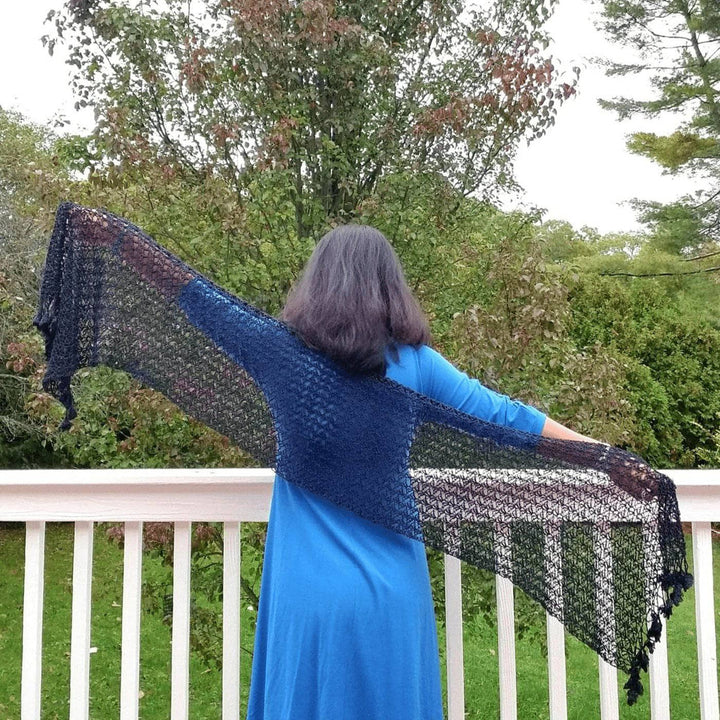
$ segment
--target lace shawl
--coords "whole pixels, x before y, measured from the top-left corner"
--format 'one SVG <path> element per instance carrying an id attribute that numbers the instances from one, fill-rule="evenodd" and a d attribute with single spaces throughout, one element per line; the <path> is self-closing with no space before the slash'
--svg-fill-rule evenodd
<path id="1" fill-rule="evenodd" d="M 598 444 L 550 439 L 487 422 L 431 399 L 390 379 L 352 375 L 325 355 L 306 346 L 290 327 L 217 286 L 129 222 L 106 211 L 65 203 L 59 207 L 43 272 L 39 307 L 33 323 L 44 335 L 48 363 L 42 386 L 65 405 L 64 430 L 76 415 L 70 382 L 77 368 L 101 364 L 126 371 L 232 441 L 287 480 L 387 528 L 507 578 L 561 621 L 568 631 L 629 676 L 626 686 L 630 705 L 642 691 L 640 672 L 648 668 L 648 654 L 660 637 L 663 622 L 691 585 L 674 484 L 631 453 Z"/>

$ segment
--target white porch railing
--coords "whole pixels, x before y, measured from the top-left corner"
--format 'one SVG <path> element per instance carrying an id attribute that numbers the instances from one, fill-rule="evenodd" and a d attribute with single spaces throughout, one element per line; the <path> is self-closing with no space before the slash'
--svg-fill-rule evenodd
<path id="1" fill-rule="evenodd" d="M 238 720 L 240 707 L 240 522 L 268 520 L 273 474 L 271 470 L 34 470 L 0 471 L 0 521 L 22 521 L 26 523 L 21 699 L 21 720 L 40 720 L 45 522 L 52 521 L 75 522 L 70 673 L 70 720 L 88 719 L 93 522 L 125 522 L 124 574 L 123 579 L 120 720 L 138 719 L 142 548 L 143 521 L 170 521 L 175 523 L 174 547 L 171 720 L 185 720 L 188 716 L 190 591 L 190 523 L 209 521 L 224 522 L 224 567 L 222 720 Z M 710 521 L 720 521 L 720 470 L 666 471 L 677 483 L 682 520 L 692 523 L 701 720 L 719 720 Z M 464 719 L 464 693 L 460 561 L 445 557 L 448 720 Z M 510 582 L 497 579 L 500 720 L 513 720 L 517 717 L 513 595 Z M 549 616 L 547 622 L 550 719 L 567 719 L 564 637 L 562 625 Z M 650 679 L 651 714 L 653 720 L 670 720 L 667 653 L 664 641 L 651 656 Z M 600 660 L 599 669 L 601 720 L 617 720 L 619 714 L 616 670 Z"/>

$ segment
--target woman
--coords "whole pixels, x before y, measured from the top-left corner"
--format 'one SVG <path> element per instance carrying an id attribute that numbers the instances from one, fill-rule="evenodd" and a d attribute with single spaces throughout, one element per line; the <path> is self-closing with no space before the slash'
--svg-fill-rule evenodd
<path id="1" fill-rule="evenodd" d="M 434 720 L 443 718 L 436 628 L 424 545 L 378 526 L 277 476 L 269 521 L 251 679 L 248 720 Z M 558 424 L 536 409 L 489 390 L 460 371 L 429 346 L 430 332 L 426 319 L 406 283 L 399 260 L 387 239 L 375 228 L 349 224 L 328 232 L 318 243 L 280 316 L 310 345 L 354 372 L 385 376 L 448 405 L 490 421 L 545 436 L 595 442 Z"/>
<path id="2" fill-rule="evenodd" d="M 279 321 L 214 284 L 126 220 L 107 212 L 64 202 L 59 206 L 45 264 L 35 325 L 44 337 L 47 366 L 41 385 L 66 406 L 60 429 L 68 429 L 76 416 L 71 383 L 77 369 L 102 364 L 125 371 L 163 394 L 192 416 L 222 433 L 262 464 L 277 469 L 266 555 L 249 710 L 250 719 L 424 719 L 441 717 L 437 648 L 423 541 L 485 567 L 497 560 L 479 517 L 529 511 L 548 531 L 564 520 L 559 510 L 584 519 L 563 529 L 563 552 L 535 555 L 535 568 L 550 562 L 546 578 L 524 577 L 525 569 L 513 561 L 512 578 L 541 602 L 560 602 L 564 627 L 626 673 L 629 704 L 643 692 L 640 678 L 666 619 L 691 585 L 674 483 L 629 453 L 582 442 L 539 441 L 539 435 L 587 441 L 532 408 L 492 392 L 460 372 L 429 347 L 427 325 L 402 276 L 400 265 L 383 235 L 367 227 L 345 227 L 322 239 Z M 514 467 L 549 470 L 556 484 L 534 484 L 505 482 Z M 523 564 L 541 545 L 520 529 L 518 550 Z M 486 485 L 473 471 L 500 470 Z M 623 533 L 607 534 L 614 522 L 623 522 Z M 623 593 L 607 593 L 609 582 Z"/>

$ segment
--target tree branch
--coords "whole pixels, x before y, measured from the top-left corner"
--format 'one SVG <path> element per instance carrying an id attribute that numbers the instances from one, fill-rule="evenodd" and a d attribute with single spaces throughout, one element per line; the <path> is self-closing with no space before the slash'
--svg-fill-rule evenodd
<path id="1" fill-rule="evenodd" d="M 626 277 L 644 278 L 657 277 L 672 277 L 720 271 L 720 266 L 708 268 L 685 272 L 667 272 L 655 273 L 639 274 L 620 272 L 602 272 L 598 274 L 602 276 L 617 277 L 621 276 Z"/>
<path id="2" fill-rule="evenodd" d="M 720 254 L 720 250 L 704 254 L 694 257 L 688 258 L 684 258 L 682 262 L 689 262 L 707 258 L 715 256 Z"/>

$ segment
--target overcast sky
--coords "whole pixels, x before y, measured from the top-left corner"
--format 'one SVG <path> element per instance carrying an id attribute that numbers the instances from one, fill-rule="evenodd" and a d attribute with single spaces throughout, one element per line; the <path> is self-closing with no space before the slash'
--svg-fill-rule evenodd
<path id="1" fill-rule="evenodd" d="M 650 95 L 650 86 L 636 78 L 609 78 L 589 60 L 594 56 L 617 56 L 622 51 L 604 40 L 592 23 L 592 8 L 587 0 L 561 0 L 551 22 L 550 33 L 554 39 L 553 54 L 564 68 L 579 65 L 582 69 L 577 95 L 560 108 L 555 125 L 543 138 L 520 150 L 516 169 L 518 178 L 526 191 L 524 198 L 511 201 L 506 205 L 532 205 L 548 209 L 547 217 L 567 220 L 578 228 L 586 224 L 605 232 L 638 229 L 632 209 L 622 203 L 634 197 L 667 201 L 693 189 L 688 181 L 663 175 L 658 167 L 648 160 L 629 154 L 625 148 L 626 135 L 635 130 L 671 131 L 677 119 L 617 121 L 614 114 L 599 108 L 596 99 L 624 93 L 640 97 Z M 10 3 L 6 1 L 3 22 L 0 26 L 0 107 L 17 109 L 35 122 L 44 123 L 63 115 L 71 121 L 70 128 L 77 131 L 90 127 L 92 113 L 79 114 L 74 111 L 66 69 L 59 57 L 50 58 L 39 39 L 48 30 L 43 21 L 50 9 L 59 5 L 61 0 L 27 0 Z"/>

